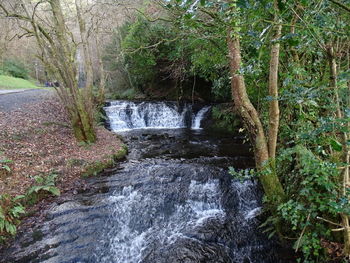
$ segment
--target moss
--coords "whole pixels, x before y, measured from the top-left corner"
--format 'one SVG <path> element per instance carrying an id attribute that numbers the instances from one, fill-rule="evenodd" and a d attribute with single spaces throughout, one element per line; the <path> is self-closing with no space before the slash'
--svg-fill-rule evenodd
<path id="1" fill-rule="evenodd" d="M 67 162 L 67 166 L 69 167 L 73 167 L 82 166 L 86 163 L 86 161 L 82 159 L 78 159 L 72 158 L 73 159 L 69 159 Z"/>
<path id="2" fill-rule="evenodd" d="M 125 158 L 125 157 L 128 153 L 128 147 L 124 144 L 123 144 L 120 150 L 115 154 L 114 154 L 113 158 L 116 160 L 121 160 Z"/>
<path id="3" fill-rule="evenodd" d="M 120 149 L 115 153 L 111 155 L 109 155 L 107 160 L 105 161 L 96 161 L 90 164 L 85 167 L 85 171 L 82 173 L 82 177 L 87 177 L 96 176 L 100 173 L 104 171 L 106 169 L 113 167 L 116 163 L 116 162 L 124 159 L 128 152 L 128 149 L 126 145 L 122 145 L 121 149 Z"/>

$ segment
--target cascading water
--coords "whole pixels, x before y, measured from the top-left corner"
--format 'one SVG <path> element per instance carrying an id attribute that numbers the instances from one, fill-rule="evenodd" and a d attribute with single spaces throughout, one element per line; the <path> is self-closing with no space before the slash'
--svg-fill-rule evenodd
<path id="1" fill-rule="evenodd" d="M 112 101 L 109 106 L 104 108 L 109 119 L 110 128 L 114 131 L 118 132 L 123 131 L 127 131 L 133 129 L 170 129 L 185 128 L 200 129 L 200 124 L 206 113 L 210 110 L 210 106 L 206 106 L 201 109 L 194 115 L 191 104 L 184 104 L 180 106 L 175 102 L 141 102 L 119 101 Z"/>
<path id="2" fill-rule="evenodd" d="M 192 127 L 190 128 L 195 129 L 200 129 L 201 127 L 201 122 L 203 119 L 205 114 L 210 110 L 210 106 L 207 106 L 203 107 L 196 115 L 195 114 L 193 119 L 192 122 Z"/>
<path id="3" fill-rule="evenodd" d="M 252 167 L 254 163 L 248 146 L 242 143 L 243 138 L 217 134 L 213 137 L 204 130 L 191 131 L 190 127 L 198 129 L 209 108 L 204 106 L 193 114 L 191 105 L 178 106 L 174 103 L 162 102 L 152 102 L 138 103 L 117 101 L 105 108 L 110 120 L 110 127 L 124 137 L 129 147 L 128 160 L 109 172 L 110 175 L 89 179 L 87 191 L 78 194 L 61 202 L 49 210 L 45 222 L 37 225 L 32 232 L 26 231 L 16 241 L 12 247 L 2 252 L 1 263 L 15 262 L 36 263 L 191 263 L 285 263 L 290 261 L 279 259 L 276 243 L 267 238 L 258 227 L 262 223 L 258 216 L 261 212 L 261 192 L 257 182 L 250 180 L 244 182 L 236 181 L 228 174 L 227 167 L 243 168 Z"/>
<path id="4" fill-rule="evenodd" d="M 130 263 L 139 261 L 144 262 L 145 254 L 149 257 L 149 253 L 154 253 L 152 246 L 158 244 L 163 247 L 170 246 L 180 239 L 185 239 L 189 238 L 186 233 L 202 226 L 205 225 L 205 221 L 211 219 L 224 220 L 225 214 L 221 206 L 219 184 L 219 180 L 210 180 L 205 183 L 192 180 L 188 187 L 188 197 L 183 203 L 174 205 L 170 214 L 167 210 L 159 210 L 159 206 L 168 206 L 161 200 L 157 200 L 163 196 L 154 196 L 149 194 L 145 194 L 131 187 L 125 187 L 121 192 L 117 192 L 115 196 L 110 197 L 110 201 L 113 206 L 112 220 L 113 220 L 114 229 L 109 228 L 110 223 L 106 224 L 107 233 L 108 239 L 101 242 L 106 242 L 101 251 L 96 256 L 96 261 L 104 263 L 113 262 L 121 262 Z M 140 209 L 142 214 L 149 214 L 154 221 L 149 224 L 134 218 L 140 215 Z"/>

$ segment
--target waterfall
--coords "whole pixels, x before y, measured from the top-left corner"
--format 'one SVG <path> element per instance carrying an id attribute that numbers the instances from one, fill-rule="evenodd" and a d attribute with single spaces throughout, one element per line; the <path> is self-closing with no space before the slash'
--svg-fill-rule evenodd
<path id="1" fill-rule="evenodd" d="M 210 110 L 210 106 L 206 106 L 202 108 L 195 116 L 192 121 L 192 127 L 190 128 L 195 129 L 201 129 L 201 121 L 203 120 L 205 113 L 206 113 Z"/>
<path id="2" fill-rule="evenodd" d="M 116 131 L 126 131 L 136 129 L 170 129 L 187 128 L 200 129 L 200 125 L 206 113 L 209 111 L 210 107 L 206 106 L 200 109 L 197 114 L 193 113 L 192 105 L 190 104 L 179 105 L 175 102 L 142 102 L 120 101 L 112 101 L 109 106 L 104 108 L 108 118 L 111 130 Z"/>

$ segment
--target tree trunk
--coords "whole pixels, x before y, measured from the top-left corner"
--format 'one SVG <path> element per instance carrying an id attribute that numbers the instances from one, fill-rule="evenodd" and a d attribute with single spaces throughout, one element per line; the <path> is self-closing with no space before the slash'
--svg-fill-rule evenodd
<path id="1" fill-rule="evenodd" d="M 106 74 L 103 63 L 101 51 L 100 52 L 101 43 L 99 39 L 99 32 L 97 29 L 96 34 L 95 40 L 96 48 L 96 54 L 98 58 L 98 62 L 100 73 L 100 79 L 98 99 L 98 104 L 102 105 L 104 103 L 105 99 L 106 78 Z"/>
<path id="2" fill-rule="evenodd" d="M 338 119 L 343 119 L 343 114 L 342 110 L 339 96 L 338 92 L 337 79 L 337 66 L 334 49 L 332 45 L 327 46 L 327 51 L 329 60 L 330 72 L 330 85 L 334 92 L 336 105 L 336 115 Z M 348 139 L 348 135 L 345 131 L 341 133 L 342 149 L 342 160 L 345 164 L 345 166 L 341 173 L 342 187 L 341 193 L 344 198 L 348 198 L 347 189 L 350 185 L 349 170 L 349 165 L 350 157 L 349 148 L 347 144 Z M 341 213 L 342 223 L 344 230 L 344 254 L 349 260 L 350 256 L 350 230 L 349 217 L 347 214 Z"/>
<path id="3" fill-rule="evenodd" d="M 94 128 L 94 122 L 93 117 L 91 114 L 91 109 L 87 105 L 85 99 L 90 100 L 89 96 L 83 96 L 82 92 L 78 89 L 78 84 L 76 78 L 75 51 L 68 41 L 68 36 L 64 18 L 60 2 L 60 0 L 51 0 L 49 1 L 52 11 L 54 24 L 56 31 L 56 35 L 57 39 L 56 44 L 56 49 L 52 50 L 51 56 L 54 56 L 58 63 L 55 67 L 58 69 L 63 85 L 60 89 L 68 89 L 69 92 L 62 91 L 62 94 L 65 94 L 67 98 L 65 97 L 66 107 L 70 116 L 74 133 L 78 141 L 96 142 L 96 134 Z"/>
<path id="4" fill-rule="evenodd" d="M 247 94 L 244 77 L 240 73 L 241 56 L 239 36 L 233 32 L 233 30 L 229 29 L 227 39 L 229 54 L 231 78 L 231 90 L 235 108 L 241 117 L 248 131 L 251 143 L 254 149 L 255 160 L 257 168 L 261 173 L 260 180 L 264 189 L 265 194 L 272 205 L 275 209 L 284 197 L 284 190 L 276 174 L 270 169 L 265 169 L 269 167 L 269 152 L 263 127 L 258 114 L 251 102 Z"/>
<path id="5" fill-rule="evenodd" d="M 82 15 L 82 9 L 81 0 L 75 0 L 75 4 L 77 13 L 77 17 L 78 21 L 84 57 L 84 64 L 86 80 L 84 93 L 84 100 L 83 102 L 85 106 L 85 110 L 91 126 L 94 127 L 94 107 L 95 109 L 93 98 L 93 70 L 91 57 L 90 52 L 90 47 L 88 37 L 86 30 L 86 25 Z"/>
<path id="6" fill-rule="evenodd" d="M 269 156 L 273 164 L 275 159 L 278 135 L 280 115 L 279 103 L 278 98 L 278 80 L 279 60 L 280 46 L 279 39 L 281 36 L 281 32 L 282 28 L 281 24 L 277 24 L 275 27 L 276 32 L 274 37 L 272 40 L 272 44 L 270 58 L 269 88 L 270 101 L 269 104 L 269 123 L 268 138 Z M 276 13 L 274 21 L 280 22 Z M 278 8 L 275 0 L 275 12 L 277 12 Z"/>
<path id="7" fill-rule="evenodd" d="M 92 62 L 90 54 L 90 50 L 89 46 L 88 37 L 86 30 L 86 25 L 82 15 L 82 11 L 81 0 L 75 0 L 75 4 L 77 13 L 77 17 L 79 26 L 80 33 L 82 46 L 83 48 L 84 59 L 84 63 L 86 79 L 86 92 L 87 96 L 92 98 L 93 78 L 93 71 Z"/>

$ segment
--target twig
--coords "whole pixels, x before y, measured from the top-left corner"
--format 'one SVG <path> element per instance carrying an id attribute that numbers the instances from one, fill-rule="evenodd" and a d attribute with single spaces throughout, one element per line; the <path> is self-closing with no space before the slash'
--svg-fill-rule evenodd
<path id="1" fill-rule="evenodd" d="M 330 231 L 334 232 L 343 231 L 346 229 L 344 228 L 339 228 L 337 229 L 333 229 Z"/>
<path id="2" fill-rule="evenodd" d="M 333 225 L 339 226 L 342 227 L 342 225 L 331 221 L 320 217 L 316 217 L 316 219 L 318 219 L 324 221 Z"/>
<path id="3" fill-rule="evenodd" d="M 350 12 L 350 7 L 349 7 L 346 5 L 336 0 L 328 0 L 331 2 L 337 5 L 347 11 Z"/>
<path id="4" fill-rule="evenodd" d="M 310 220 L 310 214 L 311 216 L 310 212 L 307 217 L 307 219 L 304 227 L 301 233 L 296 245 L 296 249 L 295 252 L 299 252 L 298 251 L 300 244 L 301 241 L 306 229 L 308 221 Z"/>
<path id="5" fill-rule="evenodd" d="M 147 46 L 142 46 L 136 49 L 132 50 L 126 50 L 126 53 L 131 54 L 136 53 L 141 50 L 155 48 L 159 46 L 161 44 L 165 43 L 169 43 L 177 41 L 181 37 L 177 37 L 173 39 L 168 40 L 170 39 L 163 39 L 160 41 L 154 44 Z"/>

